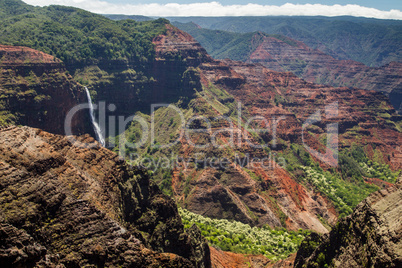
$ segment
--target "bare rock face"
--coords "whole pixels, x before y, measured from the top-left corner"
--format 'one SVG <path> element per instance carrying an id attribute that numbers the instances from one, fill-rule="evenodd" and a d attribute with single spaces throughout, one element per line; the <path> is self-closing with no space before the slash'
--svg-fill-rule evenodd
<path id="1" fill-rule="evenodd" d="M 210 247 L 211 252 L 212 264 L 212 268 L 234 268 L 232 267 L 241 268 L 264 268 L 271 267 L 272 261 L 262 255 L 242 254 L 230 252 L 223 251 Z"/>
<path id="2" fill-rule="evenodd" d="M 33 266 L 60 267 L 81 267 L 85 266 L 126 267 L 210 267 L 209 248 L 196 227 L 185 232 L 173 200 L 162 194 L 158 187 L 149 178 L 146 171 L 128 167 L 113 152 L 101 147 L 89 135 L 77 138 L 58 136 L 40 130 L 27 127 L 11 127 L 0 130 L 0 142 L 0 236 L 0 267 L 29 267 Z M 92 148 L 79 146 L 85 144 Z"/>
<path id="3" fill-rule="evenodd" d="M 402 216 L 402 183 L 400 182 L 394 186 L 374 193 L 359 204 L 351 215 L 344 219 L 342 219 L 330 233 L 321 237 L 317 235 L 306 238 L 297 254 L 295 263 L 295 267 L 322 267 L 327 264 L 330 267 L 402 267 L 402 226 L 401 222 Z"/>
<path id="4" fill-rule="evenodd" d="M 8 46 L 0 45 L 0 125 L 8 125 L 12 124 L 23 125 L 40 128 L 46 131 L 57 134 L 65 134 L 65 129 L 64 125 L 67 114 L 72 108 L 81 103 L 86 103 L 87 101 L 83 87 L 73 81 L 72 77 L 67 73 L 63 63 L 58 59 L 50 55 L 25 47 Z M 82 110 L 77 112 L 71 121 L 70 125 L 71 133 L 77 135 L 91 132 L 88 110 Z"/>

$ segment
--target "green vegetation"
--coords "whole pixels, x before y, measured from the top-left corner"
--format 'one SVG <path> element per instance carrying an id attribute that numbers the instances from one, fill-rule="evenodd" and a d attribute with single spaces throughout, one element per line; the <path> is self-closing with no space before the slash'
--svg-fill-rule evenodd
<path id="1" fill-rule="evenodd" d="M 219 59 L 229 58 L 235 60 L 244 60 L 251 54 L 252 49 L 250 42 L 254 33 L 245 34 L 241 34 L 222 31 L 217 30 L 199 29 L 195 24 L 191 23 L 184 24 L 178 23 L 174 23 L 174 25 L 182 30 L 187 32 L 191 34 L 208 52 L 212 57 Z"/>
<path id="2" fill-rule="evenodd" d="M 118 114 L 127 117 L 132 115 L 139 111 L 146 113 L 150 111 L 150 104 L 161 102 L 160 94 L 155 94 L 155 88 L 172 88 L 162 102 L 173 103 L 188 98 L 194 93 L 193 88 L 198 88 L 199 84 L 195 83 L 197 71 L 188 69 L 184 63 L 178 68 L 171 68 L 164 66 L 154 69 L 155 51 L 152 41 L 155 36 L 163 34 L 169 21 L 162 19 L 138 22 L 130 19 L 117 21 L 76 8 L 62 6 L 34 7 L 17 0 L 8 0 L 6 5 L 0 5 L 0 22 L 3 27 L 0 31 L 0 44 L 25 46 L 45 52 L 62 60 L 75 81 L 89 88 L 94 102 L 106 100 L 114 103 L 117 107 L 114 115 Z M 122 131 L 116 127 L 115 132 L 105 133 L 109 136 Z M 179 58 L 179 53 L 170 53 L 174 59 Z M 107 112 L 105 124 L 109 124 L 108 118 L 111 113 Z M 154 77 L 161 72 L 165 73 L 165 76 Z M 3 117 L 5 122 L 11 119 Z M 183 61 L 186 59 L 177 59 Z"/>
<path id="3" fill-rule="evenodd" d="M 377 178 L 394 184 L 399 174 L 399 171 L 392 172 L 388 165 L 378 163 L 369 159 L 361 146 L 354 144 L 348 149 L 339 153 L 339 166 L 335 169 L 324 170 L 313 160 L 308 152 L 300 145 L 292 144 L 289 148 L 285 149 L 282 155 L 286 160 L 287 165 L 286 169 L 295 176 L 295 178 L 301 182 L 311 186 L 319 192 L 331 200 L 341 217 L 343 217 L 350 214 L 356 205 L 373 192 L 379 189 L 379 187 L 365 182 L 364 178 Z"/>
<path id="4" fill-rule="evenodd" d="M 393 172 L 389 167 L 389 165 L 385 164 L 380 164 L 376 162 L 369 160 L 366 161 L 368 162 L 361 162 L 359 163 L 362 169 L 366 172 L 371 175 L 371 177 L 380 179 L 391 183 L 395 183 L 401 171 L 397 171 Z"/>
<path id="5" fill-rule="evenodd" d="M 340 214 L 340 218 L 350 214 L 355 206 L 371 193 L 379 189 L 377 186 L 371 185 L 364 182 L 363 179 L 357 180 L 357 179 L 352 182 L 344 180 L 340 177 L 338 173 L 333 174 L 327 171 L 323 171 L 322 169 L 318 168 L 304 167 L 299 167 L 305 171 L 305 177 L 301 178 L 313 186 L 321 193 L 328 197 L 332 202 L 337 210 Z"/>
<path id="6" fill-rule="evenodd" d="M 107 15 L 103 15 L 106 17 L 113 20 L 125 20 L 129 19 L 137 21 L 149 21 L 153 20 L 152 18 L 144 16 L 138 15 L 129 15 L 113 14 L 109 14 Z"/>
<path id="7" fill-rule="evenodd" d="M 177 162 L 177 158 L 179 149 L 179 145 L 174 145 L 168 148 L 163 148 L 163 146 L 171 143 L 175 143 L 179 137 L 182 123 L 180 116 L 172 107 L 161 107 L 151 116 L 138 112 L 136 115 L 144 120 L 150 130 L 152 126 L 152 117 L 154 121 L 153 125 L 155 134 L 153 142 L 151 140 L 151 135 L 145 135 L 141 124 L 137 121 L 132 122 L 125 132 L 113 138 L 116 146 L 113 150 L 117 153 L 124 155 L 128 162 L 134 165 L 141 165 L 152 171 L 153 180 L 157 182 L 162 191 L 166 194 L 172 196 L 171 182 L 172 182 L 173 165 Z M 186 117 L 191 114 L 191 110 L 181 110 Z M 133 148 L 135 143 L 143 144 L 137 148 Z"/>
<path id="8" fill-rule="evenodd" d="M 57 57 L 64 61 L 68 68 L 87 65 L 96 64 L 104 60 L 129 60 L 144 63 L 154 57 L 152 38 L 165 31 L 165 25 L 169 21 L 162 19 L 151 21 L 138 22 L 131 20 L 113 21 L 102 16 L 72 7 L 52 6 L 41 8 L 35 8 L 18 1 L 8 1 L 13 3 L 15 8 L 0 6 L 0 20 L 2 27 L 0 38 L 1 44 L 25 46 L 39 50 Z"/>
<path id="9" fill-rule="evenodd" d="M 287 162 L 287 170 L 293 174 L 298 181 L 312 187 L 323 195 L 329 198 L 333 203 L 341 218 L 351 213 L 355 206 L 372 193 L 379 189 L 380 184 L 375 185 L 364 181 L 369 178 L 376 178 L 394 184 L 401 171 L 392 171 L 388 164 L 382 164 L 370 159 L 362 146 L 353 143 L 349 148 L 342 150 L 339 154 L 339 164 L 337 168 L 332 168 L 325 170 L 320 167 L 303 148 L 302 146 L 295 144 L 291 144 L 290 147 L 283 152 L 283 157 L 285 157 Z M 371 159 L 378 159 L 378 161 L 383 161 L 383 157 L 382 152 L 374 149 L 374 153 Z"/>
<path id="10" fill-rule="evenodd" d="M 249 225 L 234 221 L 231 222 L 224 219 L 219 220 L 206 217 L 190 212 L 182 208 L 179 208 L 179 213 L 182 219 L 185 228 L 189 228 L 194 224 L 199 227 L 203 235 L 212 246 L 219 248 L 223 250 L 246 254 L 262 254 L 273 260 L 283 259 L 295 252 L 296 252 L 302 241 L 310 232 L 305 230 L 296 232 L 283 229 L 271 229 L 268 225 L 261 228 L 248 226 Z"/>

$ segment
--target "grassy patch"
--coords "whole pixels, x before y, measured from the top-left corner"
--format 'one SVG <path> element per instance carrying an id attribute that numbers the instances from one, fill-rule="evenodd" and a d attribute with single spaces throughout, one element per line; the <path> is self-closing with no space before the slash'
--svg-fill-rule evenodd
<path id="1" fill-rule="evenodd" d="M 194 224 L 199 227 L 203 235 L 212 246 L 228 251 L 245 254 L 261 254 L 273 260 L 283 259 L 296 251 L 304 238 L 310 232 L 300 230 L 297 232 L 287 230 L 283 228 L 274 230 L 267 226 L 261 228 L 248 226 L 249 225 L 234 221 L 213 219 L 195 214 L 179 207 L 179 212 L 185 228 L 189 228 Z"/>

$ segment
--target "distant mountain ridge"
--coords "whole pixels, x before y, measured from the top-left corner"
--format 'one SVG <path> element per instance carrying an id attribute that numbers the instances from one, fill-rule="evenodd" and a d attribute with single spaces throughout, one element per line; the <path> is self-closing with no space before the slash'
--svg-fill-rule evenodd
<path id="1" fill-rule="evenodd" d="M 311 49 L 301 42 L 296 42 L 292 44 L 287 43 L 274 37 L 269 37 L 265 36 L 261 38 L 257 33 L 253 38 L 258 40 L 259 45 L 251 54 L 245 62 L 259 63 L 270 69 L 278 71 L 289 71 L 310 82 L 335 86 L 346 86 L 378 91 L 383 93 L 389 97 L 390 101 L 396 110 L 402 111 L 402 62 L 392 62 L 380 67 L 368 67 L 362 63 L 350 60 L 338 60 L 316 49 Z"/>
<path id="2" fill-rule="evenodd" d="M 215 30 L 221 30 L 238 33 L 258 32 L 259 31 L 269 34 L 280 34 L 303 42 L 314 49 L 318 49 L 331 56 L 337 59 L 346 60 L 353 60 L 364 63 L 368 66 L 381 66 L 392 61 L 402 61 L 402 21 L 398 20 L 384 20 L 343 16 L 342 17 L 274 16 L 267 16 L 265 17 L 167 17 L 172 22 L 177 22 L 186 23 L 191 22 L 195 23 L 203 28 Z"/>
<path id="3" fill-rule="evenodd" d="M 132 15 L 114 14 L 101 14 L 104 16 L 112 20 L 122 20 L 129 19 L 137 21 L 148 21 L 153 20 L 155 19 L 150 17 L 139 15 Z"/>

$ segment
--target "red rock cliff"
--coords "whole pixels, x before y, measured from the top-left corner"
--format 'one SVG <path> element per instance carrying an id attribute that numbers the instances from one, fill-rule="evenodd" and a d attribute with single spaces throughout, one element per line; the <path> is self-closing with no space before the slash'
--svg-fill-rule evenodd
<path id="1" fill-rule="evenodd" d="M 5 125 L 11 124 L 26 125 L 40 128 L 47 131 L 58 134 L 65 134 L 64 127 L 65 119 L 70 109 L 79 104 L 88 102 L 82 87 L 76 83 L 66 71 L 61 61 L 52 56 L 29 48 L 23 47 L 8 46 L 0 45 L 0 124 Z M 73 134 L 81 134 L 92 131 L 87 110 L 83 110 L 75 115 L 72 119 L 71 128 Z"/>

